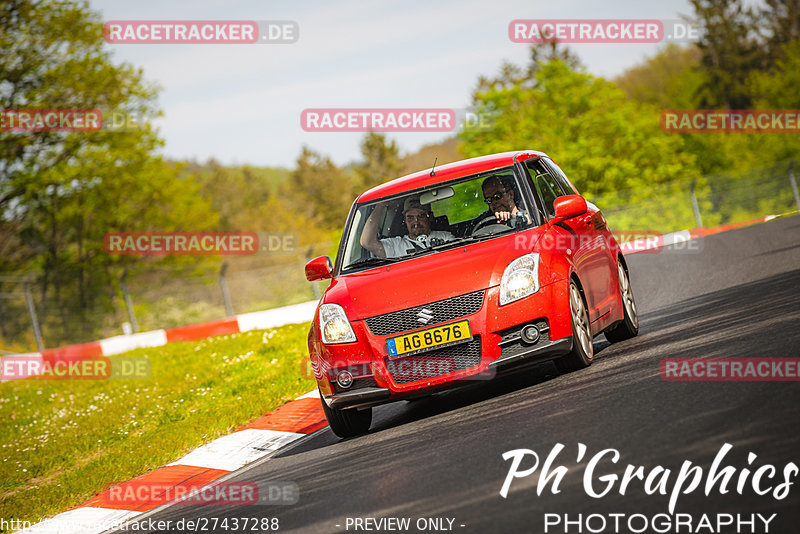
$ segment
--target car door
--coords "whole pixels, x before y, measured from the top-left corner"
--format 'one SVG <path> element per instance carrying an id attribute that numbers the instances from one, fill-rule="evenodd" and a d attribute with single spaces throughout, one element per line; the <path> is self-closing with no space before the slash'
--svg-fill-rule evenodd
<path id="1" fill-rule="evenodd" d="M 597 244 L 596 256 L 591 261 L 596 264 L 592 269 L 593 281 L 597 288 L 596 299 L 599 317 L 603 316 L 610 312 L 612 306 L 617 296 L 618 285 L 617 276 L 617 262 L 616 257 L 611 249 L 609 238 L 611 234 L 606 220 L 601 209 L 587 201 L 587 206 L 591 214 L 590 225 L 590 231 Z M 551 160 L 544 158 L 544 162 L 555 179 L 568 194 L 579 194 L 573 185 L 560 168 Z"/>
<path id="2" fill-rule="evenodd" d="M 552 242 L 559 244 L 570 243 L 569 249 L 573 258 L 575 269 L 583 287 L 591 322 L 595 322 L 610 310 L 611 302 L 608 297 L 609 271 L 607 257 L 607 246 L 602 233 L 606 225 L 605 220 L 596 206 L 587 202 L 588 211 L 584 214 L 558 223 L 550 230 L 554 233 Z M 577 194 L 569 181 L 564 177 L 559 176 L 554 166 L 550 166 L 545 158 L 536 158 L 525 162 L 532 182 L 541 200 L 545 217 L 549 220 L 555 216 L 554 202 L 558 197 L 570 194 Z"/>

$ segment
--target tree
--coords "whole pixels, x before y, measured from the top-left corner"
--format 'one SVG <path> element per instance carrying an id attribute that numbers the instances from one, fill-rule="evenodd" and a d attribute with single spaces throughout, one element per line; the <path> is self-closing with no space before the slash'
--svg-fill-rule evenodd
<path id="1" fill-rule="evenodd" d="M 155 105 L 156 89 L 144 81 L 141 71 L 126 64 L 114 65 L 103 45 L 103 28 L 99 17 L 84 4 L 72 1 L 12 0 L 0 4 L 0 107 L 4 109 L 27 108 L 80 108 L 131 114 L 140 118 L 140 127 L 123 131 L 65 132 L 0 132 L 0 240 L 0 249 L 17 236 L 24 245 L 22 252 L 0 266 L 7 271 L 35 271 L 47 344 L 93 338 L 99 325 L 95 315 L 110 312 L 118 276 L 124 266 L 143 261 L 137 257 L 108 255 L 103 248 L 103 234 L 114 231 L 172 230 L 204 230 L 216 224 L 216 216 L 191 182 L 178 178 L 178 169 L 155 155 L 163 143 L 147 120 L 160 113 Z M 0 322 L 16 312 L 7 306 L 0 309 Z"/>
<path id="2" fill-rule="evenodd" d="M 182 176 L 193 181 L 199 185 L 202 196 L 210 202 L 214 211 L 220 215 L 219 227 L 220 231 L 259 231 L 263 229 L 260 217 L 262 206 L 276 195 L 278 189 L 288 178 L 290 173 L 289 169 L 252 167 L 248 165 L 236 166 L 224 166 L 212 158 L 204 164 L 192 163 L 182 172 Z"/>
<path id="3" fill-rule="evenodd" d="M 501 64 L 499 77 L 493 78 L 479 76 L 476 92 L 481 92 L 512 87 L 516 84 L 526 85 L 534 82 L 538 70 L 544 65 L 554 60 L 559 60 L 573 70 L 577 70 L 583 68 L 578 58 L 567 48 L 562 46 L 555 40 L 551 42 L 532 44 L 529 48 L 529 62 L 524 68 L 508 62 Z M 480 101 L 473 101 L 475 105 L 480 105 Z"/>
<path id="4" fill-rule="evenodd" d="M 407 174 L 431 168 L 436 160 L 436 166 L 438 166 L 464 159 L 464 157 L 459 151 L 459 141 L 457 137 L 449 137 L 443 141 L 429 144 L 422 146 L 418 151 L 406 155 L 401 161 L 401 169 L 400 174 Z"/>
<path id="5" fill-rule="evenodd" d="M 694 108 L 699 105 L 697 98 L 698 91 L 705 82 L 705 77 L 699 68 L 702 53 L 695 45 L 685 46 L 670 44 L 655 55 L 646 59 L 641 63 L 630 68 L 613 80 L 629 97 L 639 101 L 655 104 L 664 109 L 681 109 Z"/>
<path id="6" fill-rule="evenodd" d="M 576 70 L 556 58 L 527 71 L 535 73 L 533 79 L 513 78 L 487 84 L 493 89 L 477 92 L 472 96 L 478 104 L 491 105 L 500 113 L 491 131 L 462 137 L 464 153 L 468 156 L 526 148 L 543 150 L 556 160 L 583 193 L 591 198 L 603 195 L 612 195 L 621 190 L 630 191 L 630 201 L 647 196 L 650 188 L 657 184 L 690 179 L 698 175 L 695 157 L 686 151 L 680 136 L 663 132 L 659 126 L 660 107 L 628 99 L 623 91 L 610 82 Z M 678 206 L 668 216 L 679 217 L 690 207 Z M 648 222 L 640 219 L 638 229 Z"/>
<path id="7" fill-rule="evenodd" d="M 330 159 L 319 154 L 304 146 L 297 162 L 297 167 L 292 173 L 290 181 L 283 186 L 279 195 L 292 210 L 294 214 L 294 225 L 303 221 L 328 229 L 338 229 L 342 227 L 351 205 L 356 196 L 353 178 L 335 165 Z"/>
<path id="8" fill-rule="evenodd" d="M 697 17 L 704 30 L 698 45 L 702 52 L 701 66 L 707 78 L 699 94 L 701 107 L 733 109 L 747 109 L 751 107 L 752 101 L 747 82 L 751 72 L 765 67 L 765 58 L 758 39 L 757 18 L 751 8 L 744 7 L 743 0 L 691 0 Z"/>
<path id="9" fill-rule="evenodd" d="M 787 45 L 800 40 L 800 0 L 765 0 L 766 6 L 759 11 L 759 17 L 767 62 L 770 67 L 774 66 L 784 55 Z"/>
<path id="10" fill-rule="evenodd" d="M 693 45 L 682 47 L 671 43 L 655 55 L 646 59 L 640 64 L 630 68 L 614 80 L 632 99 L 642 102 L 656 104 L 661 110 L 701 108 L 701 93 L 708 80 L 701 64 L 702 54 L 699 48 Z M 702 174 L 721 172 L 728 170 L 734 161 L 733 154 L 745 147 L 738 143 L 736 137 L 743 134 L 696 133 L 690 134 L 677 134 L 683 138 L 685 149 L 696 156 L 696 162 Z"/>
<path id="11" fill-rule="evenodd" d="M 800 54 L 800 39 L 782 46 L 780 57 L 776 62 L 775 68 L 768 72 L 756 72 L 751 78 L 751 85 L 754 101 L 757 107 L 761 109 L 786 109 L 795 110 L 800 109 Z M 763 163 L 770 163 L 792 158 L 797 158 L 800 153 L 800 141 L 797 134 L 786 133 L 749 134 L 750 149 L 753 153 L 753 158 Z"/>
<path id="12" fill-rule="evenodd" d="M 358 189 L 365 190 L 390 180 L 396 178 L 401 169 L 398 146 L 394 140 L 388 143 L 385 134 L 370 132 L 363 139 L 361 145 L 361 152 L 364 159 L 355 165 L 355 172 L 359 179 Z"/>

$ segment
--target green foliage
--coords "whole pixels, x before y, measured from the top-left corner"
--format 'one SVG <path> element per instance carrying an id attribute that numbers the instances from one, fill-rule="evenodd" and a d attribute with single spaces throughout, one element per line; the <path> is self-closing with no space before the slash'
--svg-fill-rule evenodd
<path id="1" fill-rule="evenodd" d="M 461 160 L 464 156 L 459 149 L 459 140 L 455 137 L 450 137 L 443 141 L 422 146 L 418 151 L 404 156 L 401 161 L 401 169 L 397 176 L 401 176 L 422 170 L 431 168 L 435 160 L 437 166 Z"/>
<path id="2" fill-rule="evenodd" d="M 219 231 L 260 231 L 267 230 L 257 223 L 261 206 L 275 195 L 280 186 L 288 181 L 290 174 L 289 169 L 275 168 L 260 168 L 247 165 L 239 166 L 224 166 L 212 159 L 203 165 L 193 163 L 185 167 L 182 174 L 200 186 L 200 195 L 209 200 L 214 211 L 219 214 Z"/>
<path id="3" fill-rule="evenodd" d="M 304 146 L 302 152 L 297 161 L 297 168 L 292 172 L 291 180 L 282 187 L 281 194 L 291 208 L 291 223 L 295 226 L 303 220 L 320 227 L 328 229 L 341 227 L 349 211 L 350 206 L 358 193 L 353 178 L 327 158 Z"/>
<path id="4" fill-rule="evenodd" d="M 782 57 L 787 45 L 800 40 L 800 0 L 764 0 L 764 5 L 759 11 L 759 17 L 762 39 L 768 65 L 775 65 Z"/>
<path id="5" fill-rule="evenodd" d="M 364 159 L 355 165 L 355 172 L 359 179 L 358 183 L 359 193 L 380 184 L 398 177 L 401 167 L 399 156 L 399 148 L 394 140 L 387 144 L 385 134 L 374 133 L 370 132 L 364 138 L 361 145 L 361 152 Z"/>
<path id="6" fill-rule="evenodd" d="M 709 106 L 708 92 L 710 86 L 716 87 L 709 78 L 713 72 L 705 65 L 710 61 L 711 43 L 725 42 L 727 46 L 734 46 L 725 39 L 734 39 L 729 34 L 714 34 L 729 26 L 748 26 L 759 29 L 758 36 L 748 34 L 746 46 L 751 48 L 756 43 L 761 51 L 759 68 L 742 64 L 737 67 L 731 63 L 727 68 L 739 68 L 737 91 L 744 91 L 750 106 L 756 109 L 799 109 L 800 105 L 797 88 L 800 84 L 800 46 L 796 40 L 800 34 L 797 10 L 791 10 L 789 3 L 773 2 L 774 11 L 761 11 L 759 20 L 754 20 L 751 11 L 717 3 L 714 7 L 703 7 L 705 15 L 714 19 L 704 52 L 694 47 L 678 47 L 673 44 L 615 79 L 631 98 L 639 101 L 657 103 L 662 109 L 700 109 Z M 790 133 L 729 133 L 706 132 L 674 134 L 683 138 L 686 151 L 695 155 L 701 174 L 705 175 L 733 173 L 759 169 L 769 164 L 797 157 L 800 147 L 800 138 Z M 725 107 L 720 98 L 716 107 Z M 720 17 L 734 18 L 729 20 Z"/>
<path id="7" fill-rule="evenodd" d="M 98 331 L 94 315 L 112 312 L 112 301 L 122 269 L 144 261 L 134 256 L 112 256 L 104 252 L 103 236 L 113 231 L 202 230 L 214 227 L 217 218 L 195 184 L 178 176 L 178 168 L 163 161 L 155 152 L 164 144 L 145 120 L 140 128 L 125 131 L 0 133 L 0 239 L 13 241 L 16 234 L 24 244 L 22 251 L 1 265 L 5 271 L 34 270 L 45 339 L 50 345 L 94 336 Z M 160 114 L 154 104 L 156 91 L 143 80 L 141 71 L 126 64 L 114 65 L 103 46 L 102 22 L 84 3 L 17 0 L 0 6 L 0 46 L 5 51 L 0 58 L 0 78 L 3 82 L 0 98 L 1 108 L 97 108 L 104 111 L 129 112 L 148 119 Z M 5 301 L 0 309 L 0 319 L 21 314 L 19 306 Z"/>
<path id="8" fill-rule="evenodd" d="M 751 72 L 764 66 L 764 53 L 758 42 L 755 27 L 756 18 L 752 9 L 745 6 L 743 0 L 691 0 L 698 20 L 704 29 L 698 45 L 702 52 L 701 64 L 706 77 L 706 83 L 701 87 L 700 98 L 701 106 L 709 108 L 744 109 L 750 108 L 752 103 L 751 95 L 747 89 L 747 80 Z"/>
<path id="9" fill-rule="evenodd" d="M 671 43 L 653 56 L 645 59 L 642 63 L 627 70 L 613 81 L 630 97 L 638 101 L 657 105 L 663 109 L 687 109 L 696 108 L 699 104 L 697 95 L 701 86 L 706 82 L 703 72 L 697 68 L 701 57 L 701 51 L 695 46 L 681 46 Z"/>
<path id="10" fill-rule="evenodd" d="M 469 156 L 525 148 L 544 150 L 557 161 L 581 191 L 590 198 L 620 190 L 631 190 L 631 203 L 647 194 L 648 189 L 658 184 L 695 177 L 699 174 L 694 157 L 686 152 L 680 137 L 664 133 L 659 126 L 659 110 L 657 106 L 628 99 L 624 92 L 611 83 L 576 70 L 557 59 L 527 70 L 534 73 L 534 78 L 518 77 L 502 77 L 474 95 L 477 102 L 492 105 L 501 112 L 492 131 L 464 138 L 464 153 Z"/>
<path id="11" fill-rule="evenodd" d="M 307 371 L 306 323 L 132 351 L 111 358 L 146 358 L 152 366 L 151 378 L 141 380 L 23 380 L 0 383 L 0 443 L 5 461 L 0 466 L 0 517 L 32 521 L 66 510 L 81 503 L 109 486 L 135 477 L 174 461 L 199 446 L 227 434 L 315 387 L 313 375 Z"/>
<path id="12" fill-rule="evenodd" d="M 800 39 L 785 45 L 781 49 L 781 57 L 776 61 L 774 70 L 767 72 L 754 72 L 750 80 L 750 87 L 753 93 L 753 97 L 759 107 L 766 108 L 800 109 L 800 63 Z"/>

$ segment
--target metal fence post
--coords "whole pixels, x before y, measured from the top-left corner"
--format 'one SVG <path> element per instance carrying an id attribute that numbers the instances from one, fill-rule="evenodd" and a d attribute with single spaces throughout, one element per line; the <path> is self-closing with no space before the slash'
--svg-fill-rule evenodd
<path id="1" fill-rule="evenodd" d="M 225 273 L 228 266 L 227 262 L 223 262 L 218 277 L 220 287 L 222 292 L 227 316 L 231 318 L 234 314 L 233 310 L 230 296 L 225 277 Z"/>
<path id="2" fill-rule="evenodd" d="M 697 178 L 694 178 L 691 185 L 691 195 L 692 203 L 694 214 L 698 228 L 702 228 L 703 226 L 698 203 L 695 192 L 695 188 L 697 180 Z"/>
<path id="3" fill-rule="evenodd" d="M 132 329 L 134 333 L 138 332 L 138 327 L 134 313 L 132 303 L 126 282 L 128 271 L 127 266 L 123 272 L 120 282 L 129 319 Z"/>
<path id="4" fill-rule="evenodd" d="M 800 211 L 800 196 L 798 193 L 798 187 L 795 180 L 793 172 L 793 168 L 794 160 L 791 160 L 789 166 L 789 171 L 788 171 L 790 183 L 791 183 L 793 193 L 795 202 L 799 213 Z"/>
<path id="5" fill-rule="evenodd" d="M 30 314 L 37 346 L 37 350 L 41 352 L 44 348 L 40 327 L 36 313 L 30 289 L 30 276 L 28 276 L 23 284 L 27 306 Z"/>

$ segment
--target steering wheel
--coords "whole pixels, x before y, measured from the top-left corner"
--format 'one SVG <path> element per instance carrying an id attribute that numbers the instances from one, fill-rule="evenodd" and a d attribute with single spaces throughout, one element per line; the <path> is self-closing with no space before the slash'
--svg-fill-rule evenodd
<path id="1" fill-rule="evenodd" d="M 472 236 L 479 236 L 486 235 L 500 231 L 506 230 L 512 227 L 503 223 L 498 223 L 496 217 L 493 215 L 489 215 L 476 223 L 472 231 Z"/>

